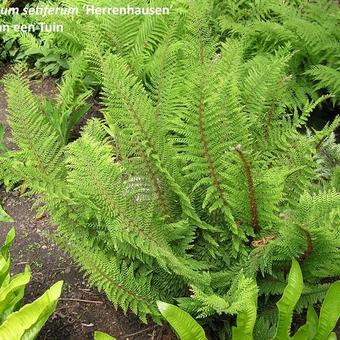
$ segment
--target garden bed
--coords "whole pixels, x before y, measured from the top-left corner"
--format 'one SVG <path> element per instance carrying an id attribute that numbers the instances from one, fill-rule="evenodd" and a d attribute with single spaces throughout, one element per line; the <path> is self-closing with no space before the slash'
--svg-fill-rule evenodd
<path id="1" fill-rule="evenodd" d="M 2 242 L 9 229 L 14 226 L 16 233 L 16 239 L 11 251 L 13 272 L 17 273 L 22 271 L 25 266 L 29 264 L 32 270 L 32 279 L 26 292 L 25 302 L 30 302 L 38 297 L 57 280 L 64 280 L 64 288 L 62 297 L 54 314 L 46 324 L 38 339 L 64 339 L 80 340 L 93 339 L 94 330 L 101 330 L 113 335 L 120 339 L 154 339 L 159 329 L 153 325 L 144 325 L 131 313 L 124 315 L 121 310 L 116 311 L 105 295 L 88 286 L 82 274 L 72 262 L 70 258 L 58 249 L 53 239 L 53 232 L 55 228 L 50 222 L 47 216 L 36 216 L 36 211 L 32 206 L 35 201 L 35 197 L 25 197 L 17 190 L 7 193 L 3 186 L 0 190 L 0 203 L 15 220 L 14 224 L 2 224 L 0 231 L 0 241 Z M 35 92 L 51 98 L 55 95 L 56 83 L 51 77 L 43 80 L 32 81 L 32 87 Z M 16 146 L 10 142 L 9 133 L 5 119 L 6 101 L 2 86 L 0 86 L 0 123 L 4 124 L 6 131 L 6 144 L 13 150 Z M 8 67 L 2 69 L 2 75 L 9 72 Z"/>
<path id="2" fill-rule="evenodd" d="M 22 322 L 22 317 L 29 314 L 30 324 L 43 323 L 50 318 L 39 339 L 168 339 L 211 340 L 334 339 L 339 331 L 337 324 L 340 314 L 340 209 L 340 174 L 339 117 L 340 93 L 338 7 L 333 0 L 249 2 L 219 0 L 207 1 L 170 1 L 172 8 L 168 15 L 89 15 L 79 10 L 74 17 L 53 15 L 46 17 L 46 23 L 62 25 L 65 31 L 35 32 L 12 36 L 9 32 L 0 32 L 0 43 L 4 46 L 0 59 L 0 121 L 0 221 L 15 223 L 9 233 L 10 224 L 1 230 L 0 275 L 1 296 L 6 295 L 6 309 L 0 308 L 0 339 L 18 340 L 30 327 Z M 3 19 L 8 27 L 35 25 L 37 17 L 17 14 Z M 57 7 L 82 6 L 82 0 L 58 2 Z M 32 279 L 23 302 L 35 302 L 19 308 L 32 272 Z M 14 227 L 17 234 L 11 264 L 9 249 L 14 239 Z M 104 0 L 97 4 L 98 14 L 111 3 Z M 135 0 L 141 7 L 152 2 Z M 9 268 L 20 275 L 10 278 Z M 35 10 L 32 3 L 24 11 Z M 44 292 L 43 299 L 35 299 Z"/>

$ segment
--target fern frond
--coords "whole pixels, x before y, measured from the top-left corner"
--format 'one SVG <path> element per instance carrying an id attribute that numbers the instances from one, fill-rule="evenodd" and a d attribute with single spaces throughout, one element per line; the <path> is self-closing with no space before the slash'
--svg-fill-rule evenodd
<path id="1" fill-rule="evenodd" d="M 17 153 L 15 162 L 11 170 L 15 173 L 19 172 L 24 180 L 37 191 L 42 189 L 39 183 L 43 182 L 55 185 L 63 175 L 64 171 L 63 165 L 63 156 L 60 143 L 58 137 L 54 132 L 47 119 L 41 111 L 39 107 L 37 98 L 31 92 L 28 81 L 23 74 L 23 70 L 18 69 L 16 74 L 7 76 L 4 82 L 8 97 L 9 122 L 15 142 L 20 149 Z"/>

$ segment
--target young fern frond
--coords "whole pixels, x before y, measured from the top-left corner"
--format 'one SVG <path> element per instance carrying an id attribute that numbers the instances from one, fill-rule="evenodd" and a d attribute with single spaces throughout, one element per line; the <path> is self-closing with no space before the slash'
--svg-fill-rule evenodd
<path id="1" fill-rule="evenodd" d="M 53 130 L 47 118 L 39 107 L 38 100 L 31 92 L 28 81 L 24 75 L 23 70 L 18 69 L 16 74 L 10 75 L 5 78 L 4 84 L 8 95 L 9 123 L 11 127 L 14 141 L 20 150 L 16 152 L 15 160 L 12 161 L 12 166 L 9 170 L 21 177 L 26 182 L 26 185 L 37 191 L 41 190 L 40 183 L 45 182 L 55 187 L 64 170 L 62 166 L 63 161 L 62 146 L 57 135 Z M 39 189 L 35 188 L 37 184 Z"/>

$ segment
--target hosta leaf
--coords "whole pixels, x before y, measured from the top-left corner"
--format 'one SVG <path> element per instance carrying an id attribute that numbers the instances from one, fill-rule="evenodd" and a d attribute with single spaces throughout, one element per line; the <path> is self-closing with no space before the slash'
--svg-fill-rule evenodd
<path id="1" fill-rule="evenodd" d="M 5 280 L 8 276 L 8 275 L 10 268 L 10 263 L 11 263 L 10 259 L 9 248 L 13 242 L 13 241 L 15 237 L 15 231 L 13 227 L 8 233 L 4 242 L 0 250 L 0 287 L 2 286 Z"/>
<path id="2" fill-rule="evenodd" d="M 0 327 L 0 340 L 18 339 L 23 340 L 34 340 L 49 317 L 55 309 L 60 296 L 63 283 L 63 281 L 59 281 L 49 289 L 39 298 L 30 304 L 27 304 L 18 311 L 10 315 L 4 323 Z"/>
<path id="3" fill-rule="evenodd" d="M 332 332 L 327 339 L 328 340 L 337 340 L 337 337 L 335 332 Z"/>
<path id="4" fill-rule="evenodd" d="M 103 332 L 97 331 L 96 331 L 94 335 L 94 340 L 115 340 L 115 338 Z"/>
<path id="5" fill-rule="evenodd" d="M 318 322 L 318 317 L 312 305 L 308 307 L 307 315 L 307 319 L 306 324 L 300 327 L 296 333 L 292 338 L 294 340 L 299 340 L 312 339 L 315 335 L 317 330 Z"/>
<path id="6" fill-rule="evenodd" d="M 9 281 L 7 285 L 0 288 L 0 322 L 3 322 L 11 312 L 13 312 L 21 301 L 24 295 L 25 288 L 29 281 L 30 281 L 31 275 L 29 267 L 27 266 L 24 272 L 16 275 Z"/>
<path id="7" fill-rule="evenodd" d="M 5 240 L 2 246 L 0 251 L 1 255 L 5 257 L 7 259 L 9 256 L 9 249 L 11 246 L 15 238 L 15 229 L 13 228 L 11 228 L 7 235 Z"/>
<path id="8" fill-rule="evenodd" d="M 327 339 L 334 328 L 340 316 L 340 280 L 331 285 L 327 292 L 326 296 L 321 308 L 320 313 L 317 333 L 314 339 L 319 340 Z"/>
<path id="9" fill-rule="evenodd" d="M 0 206 L 0 222 L 13 222 L 13 220 L 3 209 L 1 205 Z"/>
<path id="10" fill-rule="evenodd" d="M 291 268 L 288 277 L 288 283 L 286 287 L 280 300 L 278 301 L 277 306 L 279 310 L 279 318 L 275 337 L 273 338 L 276 340 L 283 340 L 290 339 L 290 329 L 294 308 L 299 299 L 302 292 L 303 286 L 303 278 L 302 274 L 301 269 L 297 261 L 293 259 Z"/>
<path id="11" fill-rule="evenodd" d="M 10 268 L 10 262 L 11 264 L 10 258 L 6 259 L 1 255 L 0 256 L 0 286 L 2 286 L 8 276 Z"/>
<path id="12" fill-rule="evenodd" d="M 207 340 L 205 333 L 203 329 L 188 313 L 173 305 L 164 302 L 158 301 L 157 304 L 159 310 L 162 315 L 169 323 L 173 328 L 177 334 L 180 340 Z"/>

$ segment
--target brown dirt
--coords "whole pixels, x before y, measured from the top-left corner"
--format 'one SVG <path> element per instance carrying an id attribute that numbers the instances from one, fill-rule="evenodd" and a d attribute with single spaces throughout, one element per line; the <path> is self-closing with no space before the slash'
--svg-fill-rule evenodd
<path id="1" fill-rule="evenodd" d="M 22 271 L 25 265 L 30 265 L 32 272 L 32 279 L 26 290 L 25 303 L 31 302 L 38 297 L 55 282 L 59 280 L 64 280 L 62 297 L 55 312 L 46 324 L 38 338 L 38 339 L 61 340 L 80 340 L 93 339 L 93 331 L 100 330 L 108 333 L 119 339 L 154 339 L 158 336 L 160 327 L 153 325 L 143 325 L 136 316 L 129 313 L 125 316 L 121 310 L 116 311 L 105 295 L 88 286 L 81 273 L 69 257 L 59 250 L 53 240 L 54 227 L 46 216 L 37 220 L 35 210 L 32 206 L 36 198 L 21 196 L 18 189 L 7 193 L 0 183 L 0 203 L 16 222 L 12 224 L 0 223 L 0 241 L 2 242 L 10 228 L 14 227 L 16 231 L 16 239 L 11 250 L 13 274 Z M 56 83 L 54 79 L 49 78 L 42 80 L 35 80 L 31 82 L 32 89 L 37 94 L 53 98 L 56 93 Z M 6 97 L 2 86 L 0 83 L 0 123 L 4 123 L 5 131 L 5 142 L 10 149 L 15 149 L 15 145 L 11 142 L 9 129 L 6 119 Z M 0 79 L 10 71 L 9 67 L 1 67 L 0 72 Z"/>
<path id="2" fill-rule="evenodd" d="M 54 227 L 50 224 L 47 217 L 37 220 L 35 210 L 31 208 L 36 199 L 27 197 L 20 197 L 18 189 L 6 194 L 2 188 L 0 192 L 0 202 L 8 213 L 16 220 L 13 224 L 3 223 L 0 230 L 0 241 L 2 242 L 10 228 L 14 227 L 16 231 L 16 238 L 11 250 L 12 260 L 12 273 L 15 274 L 22 271 L 26 265 L 30 265 L 32 272 L 32 278 L 27 288 L 24 302 L 29 303 L 38 297 L 56 281 L 64 280 L 62 297 L 55 312 L 45 326 L 38 339 L 61 340 L 78 340 L 93 339 L 93 330 L 101 330 L 115 336 L 119 339 L 150 339 L 157 328 L 142 325 L 134 315 L 130 314 L 126 316 L 120 311 L 116 311 L 110 302 L 106 299 L 105 295 L 100 293 L 94 288 L 90 288 L 77 268 L 72 262 L 72 260 L 57 248 L 53 240 Z M 128 335 L 142 330 L 146 332 L 132 336 Z M 75 301 L 71 299 L 88 301 Z"/>

